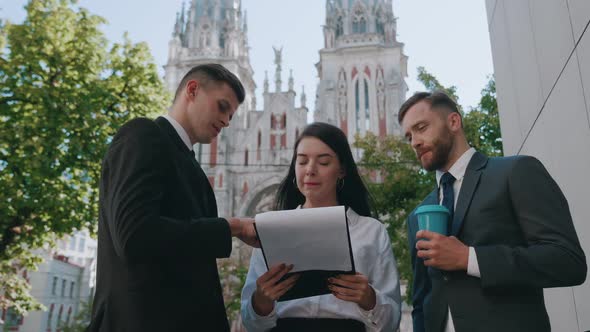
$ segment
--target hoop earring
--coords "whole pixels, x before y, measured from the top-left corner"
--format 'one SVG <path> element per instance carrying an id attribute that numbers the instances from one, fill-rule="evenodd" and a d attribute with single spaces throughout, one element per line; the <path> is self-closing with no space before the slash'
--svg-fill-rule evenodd
<path id="1" fill-rule="evenodd" d="M 339 178 L 337 181 L 337 190 L 342 190 L 344 186 L 344 178 Z"/>

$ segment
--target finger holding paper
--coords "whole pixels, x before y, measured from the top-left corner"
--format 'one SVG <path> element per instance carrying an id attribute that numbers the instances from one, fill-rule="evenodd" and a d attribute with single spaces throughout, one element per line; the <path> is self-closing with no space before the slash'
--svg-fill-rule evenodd
<path id="1" fill-rule="evenodd" d="M 281 278 L 293 269 L 293 265 L 280 264 L 270 268 L 267 272 L 261 275 L 256 282 L 256 289 L 253 295 L 252 301 L 253 307 L 257 314 L 264 316 L 268 315 L 273 310 L 275 301 L 281 296 L 291 289 L 299 277 L 299 275 L 293 275 L 286 279 L 281 281 Z"/>
<path id="2" fill-rule="evenodd" d="M 375 307 L 376 301 L 376 295 L 374 289 L 369 284 L 368 277 L 358 272 L 354 275 L 339 275 L 333 278 L 329 278 L 329 288 L 332 292 L 334 296 L 342 300 L 357 303 L 363 310 L 371 310 Z"/>

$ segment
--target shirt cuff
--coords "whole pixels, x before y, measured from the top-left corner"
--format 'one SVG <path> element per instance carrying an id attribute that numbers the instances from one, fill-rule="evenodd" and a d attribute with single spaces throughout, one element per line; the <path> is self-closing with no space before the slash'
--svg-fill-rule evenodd
<path id="1" fill-rule="evenodd" d="M 276 318 L 276 301 L 272 310 L 268 315 L 264 316 L 257 314 L 253 307 L 253 303 L 252 298 L 248 303 L 248 309 L 250 316 L 254 318 L 256 320 L 275 320 Z"/>
<path id="2" fill-rule="evenodd" d="M 376 302 L 374 307 L 370 310 L 365 310 L 358 305 L 357 306 L 359 312 L 365 321 L 368 325 L 377 326 L 378 324 L 379 318 L 378 309 L 382 302 L 380 299 L 380 296 L 376 289 L 369 284 L 369 285 L 375 292 L 375 296 Z"/>
<path id="3" fill-rule="evenodd" d="M 468 264 L 467 270 L 467 274 L 474 277 L 481 278 L 481 276 L 476 253 L 474 247 L 469 247 Z"/>

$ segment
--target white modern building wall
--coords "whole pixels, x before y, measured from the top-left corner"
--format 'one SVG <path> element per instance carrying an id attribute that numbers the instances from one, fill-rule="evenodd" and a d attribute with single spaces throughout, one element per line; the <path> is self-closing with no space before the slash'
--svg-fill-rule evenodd
<path id="1" fill-rule="evenodd" d="M 21 316 L 13 310 L 0 311 L 0 331 L 44 332 L 51 331 L 58 331 L 64 325 L 72 321 L 81 308 L 82 303 L 87 304 L 92 297 L 96 283 L 96 257 L 97 241 L 91 237 L 87 230 L 76 232 L 57 241 L 57 248 L 41 249 L 37 252 L 43 260 L 36 271 L 22 271 L 22 277 L 28 281 L 31 287 L 31 295 L 44 306 L 45 310 L 30 312 L 25 316 Z"/>
<path id="2" fill-rule="evenodd" d="M 590 21 L 590 0 L 486 0 L 489 29 L 495 72 L 500 119 L 505 155 L 526 154 L 539 158 L 560 186 L 568 200 L 578 234 L 586 255 L 590 256 L 590 205 L 588 199 L 590 191 L 590 33 L 588 28 Z M 578 287 L 545 289 L 545 299 L 553 331 L 590 331 L 590 281 L 586 280 L 584 284 Z"/>

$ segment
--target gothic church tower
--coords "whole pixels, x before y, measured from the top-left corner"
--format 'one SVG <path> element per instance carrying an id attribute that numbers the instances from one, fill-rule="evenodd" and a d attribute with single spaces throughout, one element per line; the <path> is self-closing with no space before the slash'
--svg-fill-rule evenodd
<path id="1" fill-rule="evenodd" d="M 320 52 L 320 61 L 316 65 L 320 80 L 316 98 L 315 120 L 335 124 L 346 133 L 351 143 L 357 133 L 363 136 L 367 131 L 379 136 L 394 134 L 400 134 L 400 128 L 397 122 L 397 112 L 405 98 L 407 87 L 404 79 L 407 75 L 407 56 L 403 54 L 403 44 L 396 40 L 396 19 L 393 13 L 392 0 L 326 0 L 326 19 L 324 27 L 324 47 Z"/>
<path id="2" fill-rule="evenodd" d="M 269 80 L 265 79 L 262 101 L 257 106 L 252 68 L 250 64 L 246 16 L 242 12 L 240 0 L 189 0 L 188 10 L 185 6 L 177 16 L 169 46 L 168 62 L 165 66 L 165 81 L 170 91 L 174 92 L 183 76 L 194 66 L 205 63 L 218 63 L 229 69 L 241 80 L 246 92 L 245 102 L 238 109 L 229 127 L 224 129 L 210 144 L 195 144 L 196 157 L 212 185 L 216 198 L 219 216 L 253 216 L 258 212 L 270 210 L 277 188 L 288 167 L 292 152 L 292 147 L 299 133 L 305 127 L 307 118 L 306 96 L 303 91 L 299 97 L 301 106 L 295 107 L 296 95 L 292 73 L 287 77 L 282 71 L 282 48 L 275 48 L 275 69 L 273 89 L 269 89 Z M 287 84 L 283 84 L 283 78 L 287 78 Z"/>
<path id="3" fill-rule="evenodd" d="M 253 79 L 253 71 L 250 64 L 248 48 L 246 15 L 242 13 L 240 0 L 191 0 L 187 11 L 183 5 L 182 11 L 178 13 L 169 47 L 168 63 L 164 66 L 165 72 L 165 82 L 171 90 L 175 89 L 184 75 L 193 67 L 202 63 L 215 62 L 221 64 L 237 75 L 243 84 L 246 92 L 246 99 L 236 114 L 245 119 L 244 113 L 252 108 L 252 100 L 256 86 Z"/>

